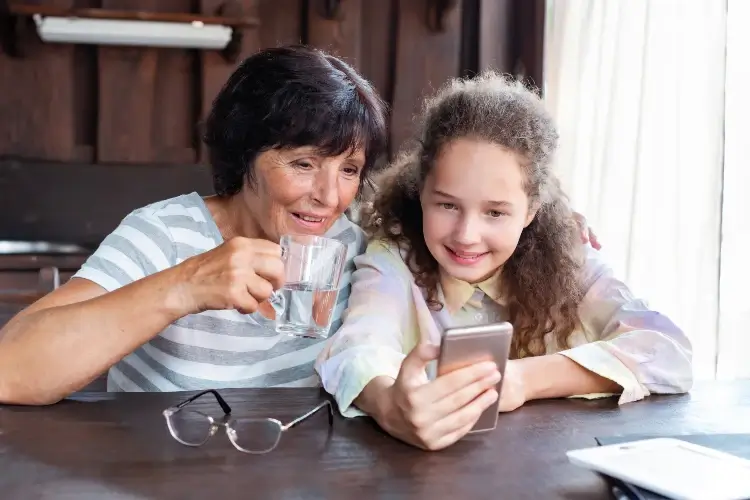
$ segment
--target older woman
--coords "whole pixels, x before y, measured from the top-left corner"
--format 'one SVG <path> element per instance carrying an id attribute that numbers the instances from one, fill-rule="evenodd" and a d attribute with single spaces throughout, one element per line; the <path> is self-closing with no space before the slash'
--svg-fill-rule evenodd
<path id="1" fill-rule="evenodd" d="M 0 403 L 45 404 L 56 402 L 108 370 L 108 391 L 168 391 L 228 387 L 299 386 L 318 385 L 312 364 L 322 345 L 319 340 L 288 337 L 261 327 L 249 315 L 281 285 L 283 267 L 278 240 L 283 233 L 324 235 L 347 243 L 349 260 L 364 250 L 363 232 L 344 215 L 370 174 L 375 160 L 384 152 L 386 140 L 385 106 L 368 83 L 341 60 L 313 49 L 297 47 L 265 50 L 243 61 L 219 93 L 206 123 L 205 142 L 209 148 L 216 195 L 205 199 L 193 192 L 134 210 L 107 238 L 70 281 L 14 317 L 0 332 Z"/>

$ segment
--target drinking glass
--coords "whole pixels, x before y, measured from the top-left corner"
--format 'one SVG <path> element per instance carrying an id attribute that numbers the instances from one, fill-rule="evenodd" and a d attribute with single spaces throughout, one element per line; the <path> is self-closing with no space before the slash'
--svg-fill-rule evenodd
<path id="1" fill-rule="evenodd" d="M 283 235 L 280 241 L 285 269 L 285 283 L 281 289 L 274 291 L 273 295 L 251 316 L 260 324 L 274 329 L 278 332 L 300 337 L 315 338 L 328 338 L 340 282 L 346 262 L 347 249 L 345 245 L 334 239 L 310 235 Z"/>

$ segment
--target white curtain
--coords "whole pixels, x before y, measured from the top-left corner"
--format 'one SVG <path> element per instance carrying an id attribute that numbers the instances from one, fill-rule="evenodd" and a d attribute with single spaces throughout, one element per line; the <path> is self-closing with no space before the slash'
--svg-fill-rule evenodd
<path id="1" fill-rule="evenodd" d="M 728 0 L 726 74 L 724 193 L 722 212 L 722 231 L 718 358 L 718 378 L 750 377 L 750 297 L 747 290 L 750 283 L 750 128 L 746 125 L 750 112 L 750 95 L 747 90 L 750 74 L 750 2 L 746 0 Z"/>
<path id="2" fill-rule="evenodd" d="M 637 294 L 678 323 L 692 339 L 696 378 L 714 378 L 717 368 L 718 347 L 730 344 L 718 331 L 722 191 L 725 64 L 727 6 L 724 0 L 548 0 L 545 45 L 545 100 L 560 126 L 561 144 L 556 168 L 576 210 L 584 214 L 597 234 L 609 263 Z"/>

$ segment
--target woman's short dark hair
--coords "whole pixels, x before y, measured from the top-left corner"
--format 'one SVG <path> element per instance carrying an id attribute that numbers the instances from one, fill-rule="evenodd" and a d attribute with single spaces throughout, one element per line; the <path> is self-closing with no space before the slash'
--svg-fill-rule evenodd
<path id="1" fill-rule="evenodd" d="M 215 99 L 205 123 L 203 139 L 208 148 L 215 193 L 221 196 L 230 196 L 240 191 L 245 181 L 254 182 L 254 159 L 261 153 L 270 149 L 315 146 L 321 155 L 335 156 L 363 147 L 366 157 L 361 183 L 368 182 L 375 162 L 386 152 L 387 136 L 386 105 L 370 84 L 345 62 L 320 50 L 304 46 L 289 46 L 263 50 L 245 59 L 229 78 Z"/>

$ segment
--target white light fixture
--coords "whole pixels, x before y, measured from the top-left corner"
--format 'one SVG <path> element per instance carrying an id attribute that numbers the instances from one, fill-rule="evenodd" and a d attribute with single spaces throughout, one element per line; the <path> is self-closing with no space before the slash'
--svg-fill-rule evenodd
<path id="1" fill-rule="evenodd" d="M 61 43 L 158 47 L 222 50 L 226 47 L 232 36 L 232 28 L 223 25 L 205 24 L 199 21 L 187 22 L 165 22 L 130 20 L 93 19 L 86 18 L 44 16 L 35 13 L 33 17 L 40 37 L 44 42 Z"/>

